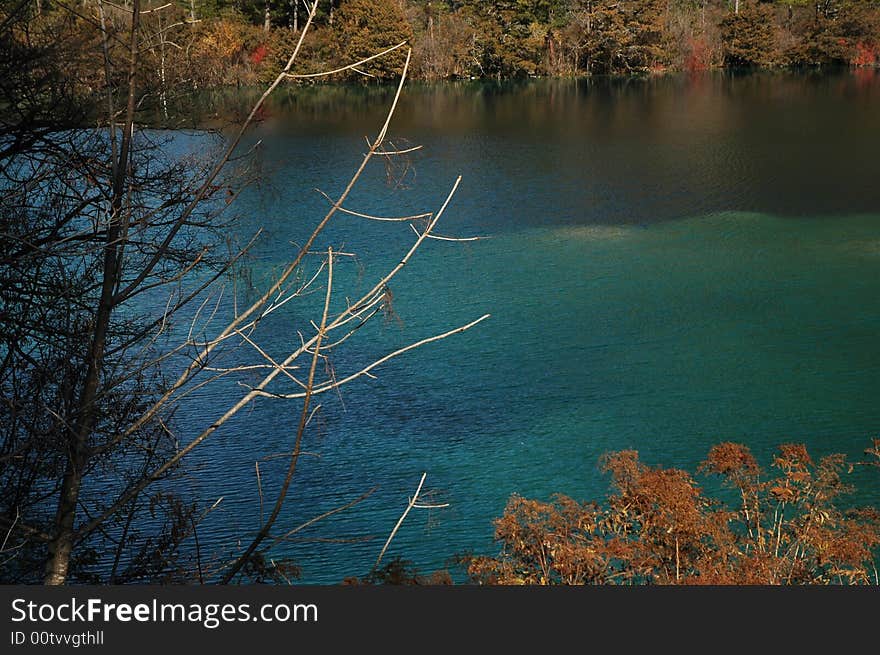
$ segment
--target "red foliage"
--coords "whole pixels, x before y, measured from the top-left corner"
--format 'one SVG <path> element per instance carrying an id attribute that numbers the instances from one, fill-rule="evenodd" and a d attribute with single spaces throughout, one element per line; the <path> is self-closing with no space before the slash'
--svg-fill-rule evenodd
<path id="1" fill-rule="evenodd" d="M 880 57 L 877 46 L 860 41 L 856 45 L 854 55 L 852 56 L 851 63 L 854 66 L 860 67 L 873 66 L 877 64 Z"/>
<path id="2" fill-rule="evenodd" d="M 250 55 L 250 59 L 251 63 L 255 65 L 259 65 L 265 58 L 268 53 L 268 47 L 264 44 L 259 44 Z"/>
<path id="3" fill-rule="evenodd" d="M 694 73 L 708 70 L 711 66 L 711 51 L 708 43 L 705 37 L 701 37 L 690 40 L 689 45 L 689 53 L 685 61 L 685 70 L 689 73 Z"/>

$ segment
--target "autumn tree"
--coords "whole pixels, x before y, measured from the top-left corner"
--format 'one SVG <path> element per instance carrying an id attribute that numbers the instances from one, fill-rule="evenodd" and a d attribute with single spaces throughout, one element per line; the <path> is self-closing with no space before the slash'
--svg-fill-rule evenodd
<path id="1" fill-rule="evenodd" d="M 454 11 L 451 3 L 440 0 L 420 0 L 408 3 L 407 10 L 407 19 L 413 30 L 414 66 L 420 77 L 430 80 L 437 79 L 452 79 L 465 77 L 470 74 L 472 63 L 469 59 L 470 49 L 475 36 L 473 27 L 466 19 L 463 11 Z"/>
<path id="2" fill-rule="evenodd" d="M 604 502 L 581 503 L 560 494 L 547 503 L 513 495 L 503 515 L 495 523 L 495 537 L 501 548 L 498 555 L 467 558 L 468 571 L 474 581 L 492 584 L 879 584 L 876 563 L 880 542 L 880 512 L 875 508 L 846 508 L 840 506 L 840 497 L 851 490 L 844 477 L 858 464 L 878 465 L 880 452 L 875 441 L 866 461 L 850 463 L 839 453 L 814 462 L 802 444 L 781 445 L 772 461 L 773 474 L 765 471 L 745 446 L 726 442 L 712 448 L 699 470 L 721 478 L 733 495 L 707 496 L 693 477 L 684 470 L 645 466 L 634 451 L 624 451 L 603 457 L 602 468 L 611 475 L 612 491 Z"/>
<path id="3" fill-rule="evenodd" d="M 725 64 L 729 66 L 759 66 L 773 64 L 777 61 L 776 40 L 772 8 L 762 4 L 751 4 L 740 8 L 739 13 L 730 13 L 721 21 L 722 43 Z"/>
<path id="4" fill-rule="evenodd" d="M 797 21 L 793 22 L 792 29 L 797 38 L 785 54 L 788 61 L 795 64 L 816 66 L 821 65 L 850 63 L 860 55 L 870 64 L 876 59 L 877 44 L 880 39 L 880 14 L 871 2 L 849 2 L 837 0 L 816 3 L 809 11 L 799 13 Z"/>
<path id="5" fill-rule="evenodd" d="M 663 62 L 664 52 L 662 45 L 664 4 L 656 0 L 628 0 L 619 2 L 592 2 L 589 12 L 589 24 L 584 43 L 587 70 L 596 73 L 643 73 Z"/>
<path id="6" fill-rule="evenodd" d="M 362 60 L 399 43 L 409 40 L 412 36 L 412 31 L 398 3 L 394 0 L 344 0 L 340 5 L 335 17 L 334 26 L 341 60 L 349 62 Z M 355 69 L 354 73 L 383 80 L 392 79 L 403 66 L 404 55 L 398 51 L 385 58 L 375 60 Z M 348 77 L 357 76 L 350 72 Z"/>
<path id="7" fill-rule="evenodd" d="M 464 2 L 461 10 L 472 31 L 472 41 L 470 45 L 469 57 L 473 75 L 477 77 L 517 77 L 538 73 L 544 45 L 543 30 L 538 19 L 545 3 L 530 1 L 503 0 L 499 2 L 485 3 L 469 0 Z"/>

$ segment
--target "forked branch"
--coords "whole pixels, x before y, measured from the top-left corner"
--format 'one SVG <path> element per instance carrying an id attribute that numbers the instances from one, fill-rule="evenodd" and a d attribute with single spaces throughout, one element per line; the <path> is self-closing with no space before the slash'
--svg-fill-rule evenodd
<path id="1" fill-rule="evenodd" d="M 388 547 L 400 528 L 408 514 L 414 508 L 422 508 L 427 509 L 448 507 L 448 503 L 435 504 L 423 503 L 419 503 L 419 497 L 426 478 L 426 471 L 422 476 L 415 492 L 408 502 L 407 506 L 394 527 L 381 550 L 377 559 L 373 567 L 373 572 L 377 569 Z"/>

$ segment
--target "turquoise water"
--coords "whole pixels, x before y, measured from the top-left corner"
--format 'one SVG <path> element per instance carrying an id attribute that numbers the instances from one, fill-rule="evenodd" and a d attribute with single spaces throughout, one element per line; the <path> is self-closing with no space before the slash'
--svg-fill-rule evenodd
<path id="1" fill-rule="evenodd" d="M 296 558 L 306 583 L 333 583 L 368 571 L 424 471 L 431 500 L 449 507 L 411 512 L 386 556 L 402 555 L 424 571 L 444 567 L 448 557 L 470 550 L 491 552 L 492 522 L 513 492 L 543 499 L 558 491 L 583 500 L 601 498 L 608 490 L 597 459 L 608 451 L 634 447 L 649 464 L 693 468 L 719 440 L 745 442 L 766 465 L 778 443 L 804 442 L 815 456 L 841 451 L 856 459 L 880 429 L 880 305 L 880 205 L 871 154 L 880 144 L 878 81 L 842 76 L 683 80 L 615 86 L 542 83 L 510 88 L 413 89 L 394 132 L 426 146 L 404 188 L 387 185 L 383 165 L 371 170 L 349 207 L 389 215 L 438 208 L 457 172 L 465 179 L 437 232 L 490 238 L 469 243 L 428 242 L 391 285 L 397 318 L 368 326 L 331 360 L 338 378 L 391 350 L 491 313 L 491 318 L 469 331 L 406 354 L 322 400 L 277 533 L 377 488 L 364 502 L 308 528 L 274 552 Z M 362 146 L 352 134 L 368 132 L 384 94 L 351 90 L 329 100 L 317 93 L 278 103 L 262 128 L 268 183 L 241 197 L 242 235 L 259 224 L 268 230 L 249 271 L 257 283 L 276 270 L 318 217 L 322 202 L 310 188 L 338 191 Z M 192 459 L 191 490 L 206 498 L 225 497 L 202 531 L 203 548 L 227 549 L 259 527 L 254 461 L 289 449 L 299 414 L 295 401 L 260 400 L 219 433 Z M 336 218 L 320 241 L 359 254 L 336 267 L 334 308 L 363 292 L 408 249 L 414 235 L 406 225 L 371 223 L 350 216 Z M 260 344 L 280 355 L 324 300 L 321 290 L 267 320 Z M 212 416 L 241 390 L 231 383 L 212 388 L 180 411 L 181 425 Z M 857 472 L 858 502 L 880 502 L 876 472 Z M 286 464 L 280 457 L 261 462 L 263 491 L 275 488 Z"/>

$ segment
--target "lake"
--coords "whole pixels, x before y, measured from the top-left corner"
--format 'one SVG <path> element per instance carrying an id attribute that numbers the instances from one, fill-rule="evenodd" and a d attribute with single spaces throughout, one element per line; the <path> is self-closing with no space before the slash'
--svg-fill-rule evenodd
<path id="1" fill-rule="evenodd" d="M 580 500 L 601 499 L 609 490 L 597 460 L 610 450 L 637 449 L 647 464 L 693 469 L 718 441 L 744 442 L 767 466 L 777 444 L 804 442 L 815 457 L 839 451 L 857 459 L 880 429 L 880 183 L 880 74 L 843 72 L 823 74 L 711 74 L 636 80 L 534 81 L 497 85 L 469 83 L 406 87 L 389 134 L 395 147 L 424 146 L 409 157 L 374 161 L 346 207 L 388 217 L 437 210 L 458 174 L 463 181 L 436 230 L 441 235 L 489 238 L 465 242 L 428 241 L 391 284 L 396 316 L 380 317 L 331 356 L 337 379 L 402 346 L 462 325 L 488 312 L 492 317 L 472 329 L 395 358 L 334 394 L 325 394 L 305 437 L 303 456 L 275 533 L 281 533 L 376 488 L 366 500 L 300 531 L 275 553 L 296 559 L 305 583 L 333 583 L 368 572 L 424 471 L 428 502 L 449 506 L 411 511 L 384 558 L 403 556 L 424 572 L 444 567 L 457 552 L 493 552 L 492 525 L 512 493 L 544 499 L 559 491 Z M 394 90 L 356 87 L 308 87 L 282 90 L 267 105 L 256 133 L 263 180 L 234 202 L 242 238 L 265 228 L 247 271 L 258 286 L 291 257 L 328 206 L 314 188 L 338 195 L 383 121 Z M 268 503 L 286 468 L 286 459 L 266 457 L 290 450 L 299 415 L 297 402 L 263 398 L 212 437 L 190 460 L 187 486 L 206 501 L 224 498 L 199 531 L 203 550 L 226 551 L 258 528 L 260 511 L 255 461 L 260 460 L 261 484 Z M 336 264 L 333 307 L 340 309 L 371 287 L 408 249 L 416 237 L 407 223 L 381 223 L 338 214 L 315 245 L 358 254 Z M 325 292 L 321 287 L 262 325 L 258 343 L 275 356 L 283 355 L 318 316 Z M 180 409 L 180 433 L 216 415 L 243 391 L 232 380 L 209 388 Z M 857 502 L 880 503 L 876 471 L 856 471 Z"/>

